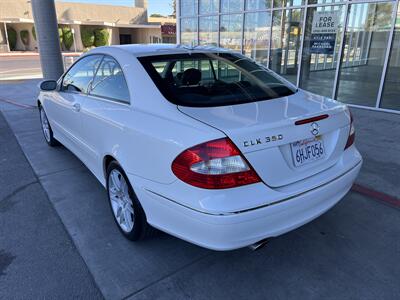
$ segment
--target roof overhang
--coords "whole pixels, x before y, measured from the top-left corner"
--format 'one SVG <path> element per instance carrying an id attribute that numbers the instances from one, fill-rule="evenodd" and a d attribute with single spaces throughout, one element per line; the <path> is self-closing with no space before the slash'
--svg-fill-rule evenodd
<path id="1" fill-rule="evenodd" d="M 84 25 L 103 26 L 110 27 L 129 28 L 156 29 L 160 29 L 162 25 L 158 24 L 125 24 L 106 22 L 102 21 L 90 20 L 83 21 L 67 20 L 60 19 L 57 24 Z M 34 23 L 34 19 L 16 18 L 1 18 L 0 22 L 5 23 Z"/>
<path id="2" fill-rule="evenodd" d="M 5 23 L 34 23 L 33 19 L 17 18 L 2 18 L 1 17 L 0 22 Z"/>

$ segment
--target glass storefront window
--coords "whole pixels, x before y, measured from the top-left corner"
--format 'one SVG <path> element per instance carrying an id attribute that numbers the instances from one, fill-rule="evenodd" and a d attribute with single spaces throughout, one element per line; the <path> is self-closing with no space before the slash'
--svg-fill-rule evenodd
<path id="1" fill-rule="evenodd" d="M 303 9 L 289 9 L 287 10 L 277 10 L 273 12 L 273 20 L 272 33 L 271 48 L 270 63 L 269 68 L 281 75 L 296 85 L 297 78 L 298 60 L 298 55 L 301 43 L 301 32 L 303 25 Z"/>
<path id="2" fill-rule="evenodd" d="M 308 4 L 324 4 L 333 3 L 331 4 L 345 2 L 345 0 L 308 0 Z"/>
<path id="3" fill-rule="evenodd" d="M 331 97 L 333 90 L 337 64 L 341 43 L 341 39 L 344 26 L 345 10 L 345 6 L 340 5 L 335 6 L 313 7 L 308 9 L 303 46 L 301 71 L 300 78 L 300 87 L 304 89 L 324 96 Z"/>
<path id="4" fill-rule="evenodd" d="M 222 47 L 229 48 L 236 51 L 241 51 L 242 34 L 243 14 L 232 14 L 228 15 L 222 15 L 220 25 L 220 46 Z"/>
<path id="5" fill-rule="evenodd" d="M 243 50 L 244 54 L 265 65 L 267 65 L 268 54 L 270 35 L 270 30 L 271 12 L 257 12 L 255 13 L 246 13 L 245 16 L 244 39 Z"/>
<path id="6" fill-rule="evenodd" d="M 197 15 L 198 1 L 199 0 L 180 0 L 180 12 L 181 16 L 192 16 Z"/>
<path id="7" fill-rule="evenodd" d="M 243 11 L 243 8 L 244 0 L 221 0 L 221 10 L 223 13 L 230 12 L 236 12 Z"/>
<path id="8" fill-rule="evenodd" d="M 388 109 L 400 110 L 400 5 L 397 12 L 397 16 L 394 34 L 387 70 L 382 97 L 381 103 L 381 107 Z"/>
<path id="9" fill-rule="evenodd" d="M 345 38 L 338 81 L 337 99 L 343 102 L 374 107 L 376 104 L 385 55 L 387 48 L 389 35 L 391 27 L 391 18 L 393 6 L 392 2 L 384 2 L 380 3 L 369 3 L 351 4 L 345 34 Z"/>
<path id="10" fill-rule="evenodd" d="M 271 1 L 273 0 L 246 0 L 246 10 L 262 10 L 271 8 Z"/>
<path id="11" fill-rule="evenodd" d="M 219 12 L 219 0 L 199 0 L 199 8 L 200 14 L 215 14 Z"/>
<path id="12" fill-rule="evenodd" d="M 218 46 L 218 16 L 210 16 L 206 17 L 200 17 L 199 20 L 199 44 L 202 45 L 209 45 Z"/>
<path id="13" fill-rule="evenodd" d="M 182 18 L 181 21 L 181 44 L 190 45 L 197 44 L 197 18 Z"/>

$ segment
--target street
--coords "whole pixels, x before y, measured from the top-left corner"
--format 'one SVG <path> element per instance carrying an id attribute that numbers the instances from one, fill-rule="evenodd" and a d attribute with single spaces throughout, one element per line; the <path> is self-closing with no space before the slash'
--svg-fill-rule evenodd
<path id="1" fill-rule="evenodd" d="M 0 80 L 11 80 L 27 78 L 41 78 L 42 74 L 39 57 L 38 55 L 17 56 L 0 56 Z"/>
<path id="2" fill-rule="evenodd" d="M 0 55 L 0 81 L 9 80 L 18 80 L 25 79 L 42 78 L 42 74 L 39 55 L 36 53 L 23 53 L 15 55 Z M 74 59 L 82 53 L 63 53 L 63 60 L 67 67 L 72 63 Z"/>
<path id="3" fill-rule="evenodd" d="M 400 293 L 400 199 L 400 188 L 398 184 L 400 119 L 396 115 L 353 108 L 356 125 L 356 143 L 364 158 L 364 166 L 357 181 L 360 190 L 353 189 L 337 206 L 316 220 L 296 230 L 273 239 L 267 246 L 255 252 L 247 248 L 226 252 L 216 252 L 201 248 L 160 232 L 154 237 L 139 243 L 131 243 L 122 237 L 112 219 L 105 190 L 83 164 L 64 147 L 49 148 L 43 138 L 35 105 L 38 80 L 0 83 L 0 100 L 0 108 L 7 122 L 0 123 L 2 131 L 2 162 L 1 185 L 7 188 L 0 195 L 0 298 L 6 298 L 75 297 L 118 299 L 362 299 L 396 299 Z M 32 250 L 44 246 L 42 255 Z M 36 209 L 38 217 L 34 220 L 30 217 Z M 41 276 L 49 272 L 50 276 Z"/>

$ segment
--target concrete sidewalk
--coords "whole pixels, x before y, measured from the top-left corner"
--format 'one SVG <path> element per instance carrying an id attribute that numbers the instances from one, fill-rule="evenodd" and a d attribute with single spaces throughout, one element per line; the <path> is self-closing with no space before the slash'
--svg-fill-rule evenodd
<path id="1" fill-rule="evenodd" d="M 35 81 L 8 84 L 0 84 L 0 98 L 9 102 L 0 101 L 0 106 L 24 153 L 87 266 L 102 294 L 108 299 L 230 299 L 258 299 L 262 298 L 281 299 L 395 299 L 399 294 L 400 262 L 400 210 L 381 203 L 358 193 L 351 192 L 334 208 L 313 222 L 271 241 L 268 247 L 254 253 L 246 249 L 227 252 L 213 252 L 198 247 L 162 233 L 141 243 L 131 243 L 123 238 L 114 224 L 108 205 L 105 191 L 90 172 L 64 147 L 48 148 L 41 134 L 37 110 L 28 107 L 35 104 L 37 90 Z M 357 144 L 365 157 L 365 165 L 358 183 L 396 196 L 400 194 L 392 175 L 399 167 L 398 147 L 399 131 L 395 132 L 400 123 L 399 117 L 395 115 L 383 118 L 381 113 L 353 109 L 357 128 Z M 363 140 L 377 133 L 384 135 L 377 140 Z M 391 160 L 393 165 L 380 168 L 380 161 L 388 165 Z"/>

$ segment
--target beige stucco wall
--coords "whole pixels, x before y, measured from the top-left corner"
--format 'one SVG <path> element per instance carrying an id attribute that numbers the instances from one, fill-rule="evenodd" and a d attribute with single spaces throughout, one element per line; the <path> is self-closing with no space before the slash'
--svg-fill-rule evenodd
<path id="1" fill-rule="evenodd" d="M 113 23 L 118 21 L 119 23 L 128 24 L 142 24 L 147 22 L 147 8 L 139 7 L 128 7 L 109 5 L 97 5 L 80 3 L 56 2 L 56 6 L 57 16 L 59 21 L 97 21 Z M 26 0 L 0 0 L 0 19 L 16 18 L 33 19 L 31 4 Z"/>
<path id="2" fill-rule="evenodd" d="M 164 17 L 148 17 L 148 22 L 153 23 L 159 23 L 164 25 L 165 24 L 176 24 L 176 19 L 172 18 Z"/>

